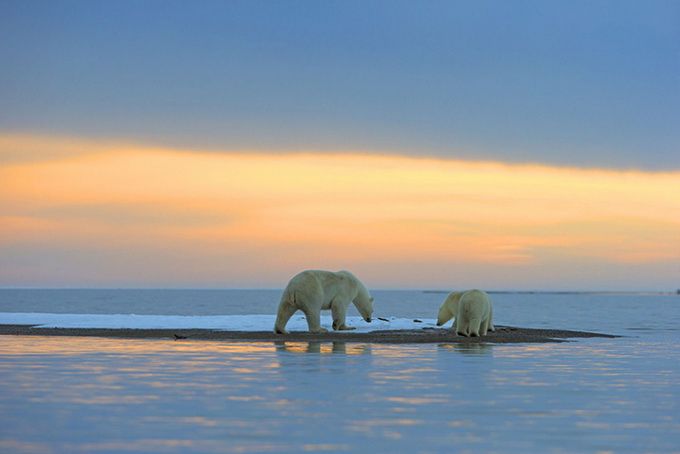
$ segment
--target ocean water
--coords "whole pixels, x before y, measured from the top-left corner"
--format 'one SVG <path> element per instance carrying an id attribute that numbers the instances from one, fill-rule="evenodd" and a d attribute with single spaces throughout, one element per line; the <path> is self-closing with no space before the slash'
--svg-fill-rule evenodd
<path id="1" fill-rule="evenodd" d="M 127 452 L 171 453 L 322 452 L 680 452 L 680 297 L 672 295 L 600 294 L 493 294 L 496 324 L 597 331 L 624 336 L 616 339 L 581 339 L 563 344 L 463 345 L 450 344 L 404 345 L 281 342 L 246 343 L 54 337 L 0 336 L 0 452 L 28 453 Z M 0 290 L 0 314 L 30 312 L 70 314 L 214 315 L 272 314 L 278 302 L 280 291 L 114 290 Z M 433 318 L 445 294 L 413 291 L 375 291 L 375 316 Z"/>

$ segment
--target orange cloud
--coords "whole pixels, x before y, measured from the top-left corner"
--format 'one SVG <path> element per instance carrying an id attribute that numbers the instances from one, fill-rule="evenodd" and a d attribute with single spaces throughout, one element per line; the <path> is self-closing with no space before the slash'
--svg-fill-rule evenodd
<path id="1" fill-rule="evenodd" d="M 271 276 L 288 276 L 300 267 L 335 266 L 350 267 L 378 261 L 439 265 L 448 262 L 509 266 L 536 263 L 546 254 L 568 261 L 595 260 L 623 263 L 680 261 L 680 174 L 568 168 L 362 154 L 271 153 L 236 151 L 222 153 L 166 149 L 62 139 L 0 136 L 0 246 L 17 248 L 64 247 L 82 251 L 94 248 L 116 250 L 124 258 L 147 250 L 147 256 L 171 250 L 193 267 L 219 279 L 218 264 L 225 278 L 236 269 L 267 269 Z M 146 272 L 162 280 L 162 264 L 153 272 L 153 259 L 145 259 Z M 24 148 L 31 159 L 19 159 Z"/>

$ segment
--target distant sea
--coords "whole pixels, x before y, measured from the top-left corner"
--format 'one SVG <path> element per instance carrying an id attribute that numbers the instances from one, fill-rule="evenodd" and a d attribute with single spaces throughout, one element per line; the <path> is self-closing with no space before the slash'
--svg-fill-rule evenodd
<path id="1" fill-rule="evenodd" d="M 594 331 L 624 336 L 616 339 L 581 339 L 566 343 L 501 345 L 397 345 L 289 342 L 244 344 L 223 342 L 25 337 L 0 337 L 0 452 L 146 452 L 153 453 L 214 452 L 627 452 L 680 452 L 680 296 L 671 294 L 502 292 L 492 294 L 496 324 Z M 213 315 L 272 314 L 276 309 L 281 290 L 20 290 L 0 289 L 0 313 L 32 312 L 66 314 Z M 375 316 L 433 318 L 446 293 L 438 291 L 375 291 Z"/>

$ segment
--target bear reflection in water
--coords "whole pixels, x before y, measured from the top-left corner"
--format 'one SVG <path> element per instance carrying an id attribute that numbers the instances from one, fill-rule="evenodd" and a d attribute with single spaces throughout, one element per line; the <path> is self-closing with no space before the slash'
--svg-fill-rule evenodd
<path id="1" fill-rule="evenodd" d="M 480 343 L 474 342 L 476 343 L 458 343 L 438 344 L 438 347 L 443 350 L 454 351 L 466 355 L 491 355 L 493 351 L 493 345 L 491 344 Z"/>
<path id="2" fill-rule="evenodd" d="M 333 342 L 290 342 L 282 341 L 275 343 L 277 351 L 283 351 L 291 353 L 309 353 L 332 354 L 341 354 L 354 355 L 371 354 L 370 344 L 365 344 L 349 343 L 339 341 Z"/>

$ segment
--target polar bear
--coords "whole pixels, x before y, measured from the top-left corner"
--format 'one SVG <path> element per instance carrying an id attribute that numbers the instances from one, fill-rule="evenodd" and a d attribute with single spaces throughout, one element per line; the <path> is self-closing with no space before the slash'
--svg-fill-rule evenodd
<path id="1" fill-rule="evenodd" d="M 493 320 L 493 311 L 492 304 L 487 294 L 483 291 L 474 289 L 462 292 L 451 292 L 444 301 L 439 310 L 437 322 L 437 326 L 441 326 L 455 316 L 455 320 L 452 327 L 458 335 L 468 336 L 482 336 L 487 334 L 487 331 L 494 331 Z"/>
<path id="2" fill-rule="evenodd" d="M 320 333 L 328 331 L 320 326 L 320 311 L 330 309 L 332 313 L 334 330 L 347 330 L 356 329 L 345 325 L 345 319 L 348 306 L 352 301 L 365 321 L 370 322 L 373 310 L 373 299 L 364 285 L 351 273 L 347 271 L 334 272 L 319 270 L 307 270 L 301 272 L 292 278 L 284 290 L 279 306 L 274 329 L 275 333 L 286 334 L 285 325 L 297 310 L 303 311 L 307 320 L 309 331 L 313 333 Z"/>

